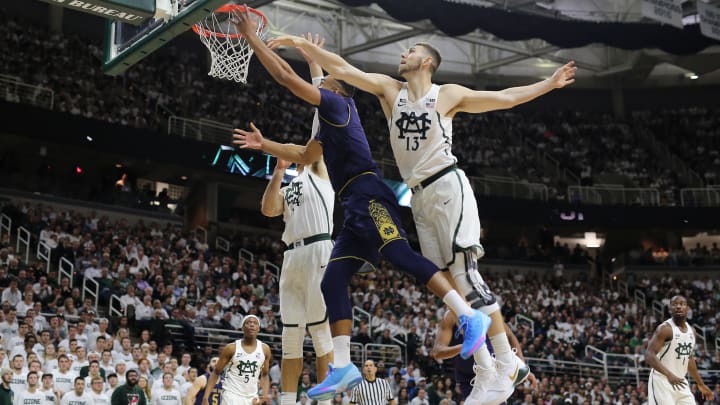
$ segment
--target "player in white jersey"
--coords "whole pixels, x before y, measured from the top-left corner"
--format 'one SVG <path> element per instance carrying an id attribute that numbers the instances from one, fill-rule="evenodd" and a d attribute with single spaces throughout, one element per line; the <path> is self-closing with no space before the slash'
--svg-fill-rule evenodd
<path id="1" fill-rule="evenodd" d="M 495 298 L 477 270 L 477 260 L 484 254 L 480 242 L 480 222 L 475 197 L 464 172 L 457 167 L 457 160 L 452 153 L 452 119 L 457 112 L 477 113 L 513 107 L 573 82 L 576 69 L 573 62 L 560 67 L 551 78 L 529 86 L 511 88 L 501 91 L 474 91 L 456 84 L 434 85 L 431 77 L 442 61 L 439 52 L 427 43 L 417 44 L 401 55 L 398 72 L 408 82 L 401 82 L 387 75 L 365 73 L 354 67 L 337 55 L 323 50 L 301 37 L 282 36 L 271 41 L 270 46 L 275 47 L 282 45 L 298 47 L 306 52 L 334 77 L 377 96 L 383 109 L 390 131 L 391 144 L 401 176 L 413 193 L 411 204 L 422 253 L 436 265 L 449 270 L 448 278 L 474 308 L 482 310 L 493 319 L 488 333 L 498 361 L 494 364 L 486 345 L 475 353 L 478 373 L 476 381 L 494 381 L 487 384 L 477 384 L 467 403 L 489 405 L 501 403 L 513 393 L 514 386 L 526 379 L 530 369 L 512 352 L 504 330 L 505 323 Z"/>
<path id="2" fill-rule="evenodd" d="M 94 405 L 93 399 L 90 396 L 85 390 L 85 382 L 83 377 L 77 377 L 74 381 L 74 389 L 64 394 L 61 401 L 61 405 Z"/>
<path id="3" fill-rule="evenodd" d="M 260 328 L 259 319 L 254 315 L 246 315 L 242 322 L 243 338 L 227 345 L 221 351 L 218 362 L 207 383 L 203 399 L 202 405 L 208 405 L 208 397 L 223 372 L 225 376 L 221 403 L 235 405 L 257 405 L 263 403 L 272 404 L 269 395 L 269 378 L 268 373 L 272 356 L 268 345 L 258 340 L 257 336 Z M 263 397 L 259 398 L 258 387 L 258 381 L 260 381 Z"/>
<path id="4" fill-rule="evenodd" d="M 39 378 L 38 373 L 34 371 L 30 371 L 26 376 L 27 386 L 24 390 L 15 392 L 14 401 L 14 405 L 42 405 L 44 394 L 38 389 L 39 385 Z"/>
<path id="5" fill-rule="evenodd" d="M 693 328 L 686 322 L 688 309 L 686 299 L 679 295 L 673 297 L 670 302 L 671 313 L 672 317 L 659 325 L 648 344 L 645 355 L 646 362 L 652 369 L 649 377 L 648 390 L 648 403 L 654 405 L 694 405 L 696 402 L 685 377 L 688 371 L 698 386 L 703 399 L 710 401 L 714 399 L 714 394 L 704 383 L 698 371 L 694 357 L 695 343 L 695 336 Z"/>
<path id="6" fill-rule="evenodd" d="M 152 405 L 182 405 L 181 396 L 179 390 L 174 387 L 174 375 L 171 373 L 165 372 L 162 377 L 162 386 L 158 389 L 152 391 Z"/>
<path id="7" fill-rule="evenodd" d="M 303 365 L 303 344 L 306 326 L 310 333 L 317 358 L 317 375 L 321 381 L 328 371 L 328 365 L 332 359 L 333 344 L 326 307 L 321 289 L 321 283 L 333 246 L 331 239 L 335 196 L 324 162 L 322 158 L 307 166 L 298 165 L 298 175 L 284 188 L 280 188 L 286 170 L 291 162 L 278 159 L 272 178 L 268 184 L 262 199 L 261 211 L 265 216 L 272 217 L 283 215 L 285 226 L 282 239 L 288 247 L 284 255 L 279 284 L 280 312 L 283 325 L 282 334 L 281 386 L 281 405 L 292 405 L 296 403 L 297 387 Z M 304 53 L 309 66 L 313 84 L 317 86 L 322 82 L 323 70 Z M 313 118 L 312 133 L 316 133 L 319 126 L 317 110 Z M 314 39 L 309 33 L 308 37 L 321 47 L 324 41 L 316 35 Z M 321 400 L 319 405 L 329 405 L 332 400 Z"/>

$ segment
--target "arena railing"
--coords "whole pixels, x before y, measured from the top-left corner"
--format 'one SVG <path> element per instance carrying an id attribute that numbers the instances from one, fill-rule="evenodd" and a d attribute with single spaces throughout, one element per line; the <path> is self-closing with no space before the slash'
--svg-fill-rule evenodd
<path id="1" fill-rule="evenodd" d="M 656 317 L 656 319 L 660 320 L 664 320 L 665 318 L 665 305 L 661 302 L 653 299 L 652 304 L 652 309 L 653 313 Z"/>
<path id="2" fill-rule="evenodd" d="M 189 344 L 196 345 L 192 349 L 200 348 L 210 345 L 215 351 L 219 352 L 223 346 L 227 344 L 242 338 L 242 332 L 237 330 L 220 329 L 197 327 L 190 327 L 194 333 L 191 341 L 189 338 L 189 333 L 188 326 L 182 325 L 182 323 L 166 323 L 165 325 L 175 345 L 177 346 L 181 345 L 185 347 Z M 257 338 L 269 346 L 274 359 L 279 361 L 282 357 L 281 343 L 282 339 L 281 334 L 269 334 L 260 332 Z M 360 344 L 352 341 L 350 345 L 351 353 L 351 360 L 356 364 L 361 365 L 365 359 L 365 348 Z M 303 343 L 303 352 L 313 354 L 314 350 L 311 339 L 305 339 Z"/>
<path id="3" fill-rule="evenodd" d="M 249 266 L 254 262 L 255 258 L 254 259 L 254 254 L 248 250 L 243 248 L 240 248 L 238 254 L 238 263 L 242 262 L 243 263 L 248 266 Z"/>
<path id="4" fill-rule="evenodd" d="M 215 242 L 215 249 L 219 251 L 224 251 L 222 252 L 228 253 L 230 250 L 230 242 L 226 239 L 222 237 L 218 236 L 217 235 Z"/>
<path id="5" fill-rule="evenodd" d="M 468 177 L 473 185 L 476 193 L 483 195 L 488 195 L 546 201 L 548 200 L 548 187 L 543 184 L 526 182 L 511 178 L 490 176 L 482 177 Z M 229 144 L 233 129 L 231 125 L 209 120 L 196 120 L 172 115 L 168 120 L 168 134 L 195 139 L 201 141 L 225 145 Z M 390 159 L 374 156 L 384 177 L 391 179 L 400 179 L 401 177 L 394 161 Z M 573 176 L 577 181 L 577 176 Z"/>
<path id="6" fill-rule="evenodd" d="M 627 282 L 626 282 L 622 280 L 618 280 L 616 284 L 617 286 L 618 291 L 622 292 L 626 298 L 629 298 L 629 288 Z"/>
<path id="7" fill-rule="evenodd" d="M 44 242 L 40 241 L 37 246 L 36 255 L 36 259 L 46 262 L 46 273 L 50 273 L 51 259 L 51 250 L 49 246 Z"/>
<path id="8" fill-rule="evenodd" d="M 2 239 L 2 237 L 6 232 L 7 234 L 9 239 L 11 237 L 12 223 L 12 219 L 7 215 L 3 213 L 4 214 L 0 214 L 0 239 Z"/>
<path id="9" fill-rule="evenodd" d="M 715 207 L 720 206 L 720 188 L 716 187 L 706 187 L 704 188 L 685 188 L 680 190 L 681 205 L 685 207 Z"/>
<path id="10" fill-rule="evenodd" d="M 93 279 L 88 277 L 83 277 L 82 296 L 83 303 L 87 295 L 92 299 L 93 303 L 93 307 L 97 313 L 98 308 L 99 294 L 99 283 Z"/>
<path id="11" fill-rule="evenodd" d="M 31 237 L 31 232 L 24 227 L 20 226 L 17 230 L 16 250 L 16 254 L 20 255 L 24 251 L 24 263 L 27 264 L 29 263 Z M 23 250 L 20 248 L 23 247 Z"/>
<path id="12" fill-rule="evenodd" d="M 31 105 L 52 110 L 54 103 L 54 94 L 53 90 L 37 85 L 28 84 L 21 81 L 13 79 L 3 75 L 0 79 L 0 98 L 3 98 L 5 101 Z"/>
<path id="13" fill-rule="evenodd" d="M 548 188 L 545 184 L 527 182 L 507 177 L 494 176 L 474 177 L 470 176 L 469 179 L 476 193 L 480 195 L 486 195 L 506 197 L 517 199 L 539 200 L 544 201 L 548 201 Z"/>
<path id="14" fill-rule="evenodd" d="M 593 186 L 569 186 L 567 190 L 569 202 L 580 202 L 599 205 L 629 205 L 656 206 L 660 206 L 660 194 L 658 189 L 654 188 L 630 188 L 617 185 L 597 185 Z"/>
<path id="15" fill-rule="evenodd" d="M 529 328 L 531 335 L 532 339 L 533 338 L 535 337 L 535 333 L 534 320 L 526 316 L 520 314 L 516 314 L 514 318 L 514 325 L 516 329 L 522 324 L 527 324 Z"/>
<path id="16" fill-rule="evenodd" d="M 708 351 L 711 349 L 707 346 L 707 335 L 705 329 L 700 326 L 701 325 L 695 324 L 691 324 L 697 339 L 701 340 L 703 350 Z"/>
<path id="17" fill-rule="evenodd" d="M 74 279 L 74 264 L 64 257 L 61 257 L 59 262 L 58 269 L 58 285 L 61 285 L 61 281 L 63 277 L 69 279 L 69 287 L 73 289 Z"/>
<path id="18" fill-rule="evenodd" d="M 368 326 L 368 336 L 372 336 L 371 315 L 370 313 L 357 306 L 353 306 L 352 310 L 353 322 L 353 328 L 357 328 L 362 320 L 365 320 Z"/>
<path id="19" fill-rule="evenodd" d="M 645 309 L 647 305 L 646 304 L 646 295 L 640 290 L 635 288 L 634 293 L 634 298 L 637 305 L 642 308 Z"/>
<path id="20" fill-rule="evenodd" d="M 122 306 L 120 299 L 120 297 L 115 294 L 111 294 L 109 301 L 108 312 L 110 316 L 116 317 L 125 316 L 125 310 Z"/>
<path id="21" fill-rule="evenodd" d="M 231 125 L 208 120 L 197 120 L 176 116 L 172 116 L 168 118 L 168 134 L 173 135 L 178 135 L 182 137 L 191 138 L 201 141 L 218 144 L 230 144 L 233 128 Z"/>

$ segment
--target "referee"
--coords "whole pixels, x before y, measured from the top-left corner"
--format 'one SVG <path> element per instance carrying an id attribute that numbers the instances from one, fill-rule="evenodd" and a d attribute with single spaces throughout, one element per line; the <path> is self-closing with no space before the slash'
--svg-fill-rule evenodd
<path id="1" fill-rule="evenodd" d="M 351 391 L 350 404 L 365 405 L 396 405 L 396 401 L 391 390 L 389 383 L 384 379 L 376 379 L 377 368 L 373 360 L 368 360 L 364 363 L 363 372 L 363 381 Z"/>

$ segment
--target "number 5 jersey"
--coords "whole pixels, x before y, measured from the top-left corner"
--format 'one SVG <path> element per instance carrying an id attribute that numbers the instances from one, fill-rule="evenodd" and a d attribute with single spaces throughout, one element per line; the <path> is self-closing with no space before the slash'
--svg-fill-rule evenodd
<path id="1" fill-rule="evenodd" d="M 256 348 L 250 353 L 245 352 L 242 345 L 242 339 L 235 341 L 236 349 L 235 353 L 225 369 L 225 378 L 223 382 L 223 390 L 227 393 L 231 393 L 243 397 L 249 398 L 258 396 L 258 381 L 265 359 L 262 342 L 256 339 Z"/>

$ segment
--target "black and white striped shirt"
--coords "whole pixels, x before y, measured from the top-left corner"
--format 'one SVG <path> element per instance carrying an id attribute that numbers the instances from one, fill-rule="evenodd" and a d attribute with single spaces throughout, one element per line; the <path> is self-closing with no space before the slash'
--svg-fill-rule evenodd
<path id="1" fill-rule="evenodd" d="M 385 405 L 395 398 L 388 382 L 385 379 L 377 378 L 371 382 L 365 379 L 356 387 L 352 390 L 351 394 L 350 403 L 361 405 Z"/>

